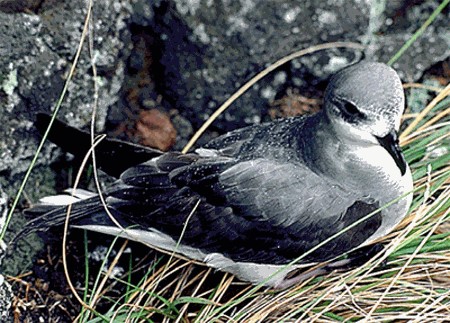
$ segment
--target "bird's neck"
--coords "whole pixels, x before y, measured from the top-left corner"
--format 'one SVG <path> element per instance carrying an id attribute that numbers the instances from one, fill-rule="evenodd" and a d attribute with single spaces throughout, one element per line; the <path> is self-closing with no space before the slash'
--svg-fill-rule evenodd
<path id="1" fill-rule="evenodd" d="M 341 138 L 331 131 L 319 130 L 313 144 L 316 148 L 311 168 L 316 172 L 324 174 L 323 178 L 331 179 L 330 185 L 339 185 L 345 190 L 353 193 L 356 197 L 370 201 L 376 201 L 381 208 L 399 198 L 407 192 L 412 192 L 413 185 L 410 169 L 407 166 L 406 173 L 402 175 L 392 156 L 382 147 L 376 144 L 356 145 L 352 142 L 344 142 Z M 376 237 L 384 235 L 402 219 L 397 215 L 406 213 L 412 199 L 412 193 L 410 193 L 388 207 L 384 212 L 383 223 L 377 232 Z M 319 125 L 326 127 L 326 123 Z"/>
<path id="2" fill-rule="evenodd" d="M 393 191 L 388 193 L 388 195 L 394 195 L 398 192 L 404 192 L 404 186 L 408 186 L 409 183 L 404 184 L 405 178 L 411 175 L 402 176 L 401 172 L 391 155 L 381 145 L 348 140 L 334 129 L 325 113 L 321 118 L 322 122 L 316 122 L 309 125 L 315 134 L 309 138 L 305 138 L 301 139 L 305 148 L 303 149 L 308 155 L 303 158 L 307 164 L 314 172 L 324 174 L 326 178 L 334 179 L 337 183 L 345 181 L 345 186 L 352 188 L 356 191 L 362 192 L 367 191 L 386 191 L 386 187 L 391 187 Z M 367 174 L 372 174 L 371 178 L 367 178 Z"/>

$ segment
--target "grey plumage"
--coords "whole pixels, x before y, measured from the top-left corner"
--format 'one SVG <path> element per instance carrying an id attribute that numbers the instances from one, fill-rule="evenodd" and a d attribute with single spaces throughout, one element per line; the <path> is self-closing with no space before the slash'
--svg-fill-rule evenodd
<path id="1" fill-rule="evenodd" d="M 134 227 L 125 231 L 113 226 L 103 210 L 97 196 L 82 197 L 73 206 L 73 225 L 110 234 L 118 234 L 169 251 L 174 249 L 185 224 L 186 230 L 177 252 L 216 268 L 231 272 L 244 280 L 274 286 L 284 285 L 287 272 L 283 272 L 269 280 L 264 281 L 277 270 L 334 234 L 382 206 L 412 190 L 411 174 L 400 150 L 396 135 L 404 105 L 404 96 L 400 80 L 394 70 L 381 63 L 362 62 L 340 71 L 332 78 L 326 91 L 323 110 L 310 117 L 297 117 L 249 127 L 231 132 L 212 141 L 197 152 L 184 155 L 177 153 L 160 153 L 148 149 L 149 161 L 110 173 L 122 173 L 118 181 L 105 192 L 109 209 L 123 227 Z M 405 216 L 411 203 L 411 193 L 302 259 L 309 262 L 328 260 L 356 247 L 366 245 L 391 231 Z M 39 215 L 27 231 L 45 229 L 50 224 L 60 224 L 65 214 L 65 208 L 41 205 L 29 211 Z M 140 147 L 140 159 L 143 153 Z"/>

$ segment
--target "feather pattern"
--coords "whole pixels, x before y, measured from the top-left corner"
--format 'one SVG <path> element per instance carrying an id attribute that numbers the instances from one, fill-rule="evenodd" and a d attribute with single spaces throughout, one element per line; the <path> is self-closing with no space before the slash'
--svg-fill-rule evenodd
<path id="1" fill-rule="evenodd" d="M 396 141 L 404 99 L 400 80 L 392 69 L 383 64 L 366 62 L 358 64 L 343 70 L 333 77 L 325 95 L 324 110 L 312 116 L 291 118 L 253 126 L 231 132 L 215 139 L 201 149 L 187 154 L 174 152 L 164 153 L 134 145 L 112 140 L 100 143 L 96 152 L 99 166 L 118 180 L 104 192 L 108 209 L 124 228 L 129 228 L 125 232 L 114 226 L 103 208 L 98 196 L 75 191 L 70 200 L 59 197 L 47 199 L 27 212 L 37 216 L 18 237 L 33 231 L 46 230 L 48 226 L 61 224 L 65 220 L 67 207 L 58 205 L 64 201 L 73 202 L 71 223 L 78 227 L 122 236 L 146 243 L 170 252 L 180 243 L 177 253 L 206 263 L 211 266 L 231 272 L 246 280 L 257 283 L 275 271 L 349 226 L 354 226 L 304 258 L 301 262 L 314 262 L 328 260 L 357 247 L 364 246 L 393 229 L 405 215 L 411 202 L 411 194 L 378 211 L 378 209 L 413 188 L 411 174 Z M 61 123 L 57 123 L 58 136 L 52 132 L 51 137 L 64 148 L 64 135 L 78 135 L 78 140 L 90 139 L 86 134 Z M 273 285 L 282 283 L 287 273 L 266 284 Z M 78 147 L 69 140 L 67 150 L 75 153 Z M 376 86 L 376 96 L 367 90 Z M 106 165 L 120 159 L 116 166 Z M 82 147 L 89 147 L 89 142 L 83 142 Z M 358 221 L 372 213 L 370 218 Z M 45 118 L 40 116 L 41 125 Z"/>

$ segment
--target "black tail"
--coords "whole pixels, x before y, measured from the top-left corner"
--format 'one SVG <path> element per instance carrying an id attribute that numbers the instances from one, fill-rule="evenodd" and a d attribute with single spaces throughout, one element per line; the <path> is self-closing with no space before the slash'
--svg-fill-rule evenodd
<path id="1" fill-rule="evenodd" d="M 104 138 L 95 150 L 96 154 L 96 160 L 98 165 L 103 171 L 112 176 L 118 178 L 122 172 L 131 167 L 139 164 L 157 156 L 162 155 L 160 151 L 155 149 L 131 143 L 109 138 Z M 59 120 L 55 120 L 49 133 L 48 139 L 60 147 L 65 151 L 69 152 L 82 159 L 91 146 L 91 135 L 87 132 L 72 127 Z M 44 134 L 51 119 L 50 115 L 42 113 L 38 113 L 35 125 L 41 134 Z"/>
<path id="2" fill-rule="evenodd" d="M 12 245 L 17 241 L 32 233 L 47 232 L 50 228 L 63 225 L 67 216 L 68 206 L 59 206 L 43 204 L 38 204 L 24 211 L 25 214 L 30 215 L 33 219 L 26 224 L 9 243 Z M 98 217 L 95 215 L 101 215 L 101 218 L 109 218 L 105 216 L 103 206 L 98 196 L 95 196 L 72 204 L 70 213 L 69 224 L 84 224 L 85 221 L 90 221 Z"/>

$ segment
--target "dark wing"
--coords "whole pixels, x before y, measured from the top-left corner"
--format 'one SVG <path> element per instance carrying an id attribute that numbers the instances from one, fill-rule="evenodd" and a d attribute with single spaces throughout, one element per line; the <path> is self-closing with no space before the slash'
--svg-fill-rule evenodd
<path id="1" fill-rule="evenodd" d="M 235 130 L 214 139 L 207 143 L 203 148 L 219 150 L 221 154 L 229 156 L 238 156 L 242 158 L 245 155 L 251 155 L 258 150 L 259 146 L 266 148 L 266 146 L 272 144 L 267 142 L 271 140 L 273 144 L 279 147 L 283 147 L 283 144 L 287 144 L 286 140 L 287 136 L 285 135 L 292 133 L 292 129 L 299 129 L 304 127 L 304 123 L 309 119 L 310 122 L 314 122 L 315 118 L 294 117 L 296 118 L 291 118 L 281 119 L 270 122 L 255 125 Z M 270 137 L 266 135 L 270 133 Z"/>
<path id="2" fill-rule="evenodd" d="M 261 159 L 242 161 L 226 157 L 201 157 L 195 154 L 167 153 L 158 158 L 128 169 L 116 184 L 105 192 L 109 209 L 124 227 L 139 227 L 144 230 L 153 228 L 170 236 L 177 242 L 187 221 L 181 244 L 201 249 L 205 253 L 220 253 L 235 261 L 281 264 L 288 263 L 319 243 L 369 213 L 377 209 L 378 205 L 359 200 L 336 184 L 327 182 L 304 166 Z M 310 261 L 328 260 L 358 246 L 371 236 L 381 224 L 381 213 L 367 220 L 321 248 L 304 260 Z M 71 223 L 77 225 L 112 225 L 97 197 L 74 203 Z M 60 208 L 43 215 L 32 222 L 34 230 L 46 228 L 46 223 L 58 224 L 63 222 L 66 208 Z"/>
<path id="3" fill-rule="evenodd" d="M 161 154 L 162 153 L 158 150 L 131 143 L 108 138 L 104 138 L 96 148 L 96 159 L 99 167 L 108 174 L 117 178 L 127 169 L 137 165 Z M 69 152 L 82 159 L 91 147 L 91 137 L 90 133 L 72 127 L 56 119 L 48 135 L 48 139 L 63 149 L 64 151 Z M 44 134 L 52 116 L 42 113 L 38 113 L 35 125 L 42 136 Z"/>
<path id="4" fill-rule="evenodd" d="M 236 155 L 240 150 L 243 144 L 254 138 L 255 134 L 261 131 L 265 124 L 261 125 L 254 125 L 239 129 L 233 131 L 220 136 L 208 142 L 203 148 L 219 150 L 222 154 L 230 156 Z"/>
<path id="5" fill-rule="evenodd" d="M 131 224 L 138 224 L 144 228 L 154 228 L 178 240 L 184 225 L 189 218 L 182 240 L 183 244 L 198 248 L 207 253 L 220 253 L 236 261 L 257 262 L 279 264 L 291 261 L 319 243 L 369 213 L 377 209 L 378 205 L 359 200 L 336 184 L 326 182 L 304 166 L 259 159 L 244 162 L 229 158 L 218 158 L 212 159 L 172 154 L 166 154 L 164 158 L 142 164 L 122 174 L 123 188 L 111 193 L 107 204 Z M 309 261 L 326 260 L 358 246 L 371 236 L 381 224 L 381 213 L 345 233 L 308 257 Z M 194 213 L 189 216 L 200 200 Z"/>

